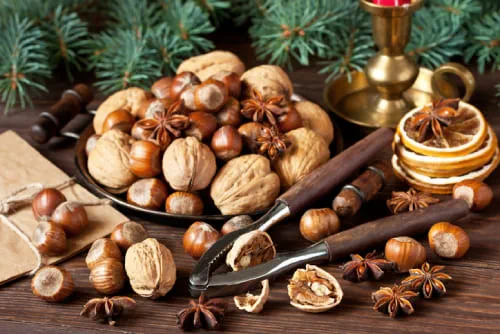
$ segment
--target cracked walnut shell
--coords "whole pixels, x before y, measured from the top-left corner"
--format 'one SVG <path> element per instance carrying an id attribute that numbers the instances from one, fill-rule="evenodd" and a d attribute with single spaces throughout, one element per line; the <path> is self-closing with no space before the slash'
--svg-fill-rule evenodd
<path id="1" fill-rule="evenodd" d="M 343 296 L 343 292 L 339 283 L 333 276 L 324 270 L 317 266 L 307 264 L 305 269 L 300 269 L 296 270 L 287 287 L 291 305 L 305 312 L 317 313 L 326 311 L 338 305 L 341 301 Z"/>
<path id="2" fill-rule="evenodd" d="M 242 95 L 247 98 L 250 98 L 252 90 L 255 90 L 261 94 L 263 99 L 279 96 L 284 96 L 288 101 L 293 93 L 293 86 L 291 80 L 283 69 L 278 66 L 272 65 L 262 65 L 253 68 L 247 71 L 241 76 L 242 88 Z"/>
<path id="3" fill-rule="evenodd" d="M 330 152 L 328 146 L 321 136 L 316 133 L 312 130 L 303 127 L 289 132 L 285 135 L 290 140 L 291 146 L 287 150 L 284 155 L 274 160 L 273 165 L 275 171 L 280 177 L 282 189 L 287 189 L 299 181 L 303 177 L 324 163 L 329 160 Z"/>
<path id="4" fill-rule="evenodd" d="M 125 269 L 132 288 L 136 293 L 143 297 L 154 299 L 164 296 L 171 290 L 175 283 L 176 279 L 176 266 L 171 251 L 165 246 L 153 238 L 149 238 L 141 242 L 133 245 L 127 250 L 125 258 Z"/>
<path id="5" fill-rule="evenodd" d="M 237 238 L 233 246 L 227 255 L 226 260 L 226 264 L 236 271 L 257 265 L 268 261 L 274 258 L 277 253 L 272 240 L 268 233 L 256 230 L 244 234 Z"/>
<path id="6" fill-rule="evenodd" d="M 229 72 L 233 72 L 240 75 L 245 71 L 245 66 L 238 56 L 230 52 L 217 50 L 217 51 L 210 52 L 205 54 L 189 58 L 180 64 L 177 70 L 177 74 L 188 71 L 196 74 L 202 82 L 208 79 L 212 76 L 224 71 Z"/>
<path id="7" fill-rule="evenodd" d="M 246 293 L 246 295 L 242 296 L 235 296 L 234 299 L 235 304 L 238 309 L 246 311 L 252 313 L 260 313 L 263 309 L 264 305 L 268 299 L 269 293 L 269 280 L 265 280 L 261 282 L 262 287 L 261 291 L 258 295 L 254 295 L 250 293 Z"/>
<path id="8" fill-rule="evenodd" d="M 132 87 L 127 89 L 121 90 L 108 97 L 99 107 L 96 112 L 93 122 L 94 129 L 97 134 L 102 134 L 104 129 L 104 122 L 107 116 L 112 112 L 119 109 L 123 109 L 129 111 L 134 116 L 138 116 L 141 110 L 141 106 L 150 98 L 150 93 L 140 88 Z"/>
<path id="9" fill-rule="evenodd" d="M 185 191 L 190 192 L 205 189 L 210 183 L 216 172 L 216 159 L 214 154 L 207 145 L 204 144 L 194 137 L 178 138 L 170 144 L 164 154 L 162 165 L 164 175 L 170 186 L 177 191 Z"/>
<path id="10" fill-rule="evenodd" d="M 326 112 L 318 105 L 309 101 L 302 101 L 294 103 L 294 107 L 300 116 L 302 120 L 303 126 L 312 130 L 321 136 L 325 140 L 328 145 L 333 141 L 334 137 L 334 128 L 331 120 L 327 112 Z"/>
<path id="11" fill-rule="evenodd" d="M 215 204 L 222 214 L 231 215 L 243 214 L 265 209 L 271 206 L 279 194 L 280 188 L 280 183 L 278 175 L 271 170 L 269 160 L 262 156 L 254 154 L 250 154 L 235 158 L 227 162 L 219 171 L 212 182 L 210 194 Z"/>
<path id="12" fill-rule="evenodd" d="M 87 163 L 90 175 L 99 183 L 107 187 L 119 190 L 125 190 L 136 180 L 136 176 L 129 170 L 129 155 L 131 146 L 133 139 L 127 134 L 119 130 L 112 129 L 101 136 L 97 141 L 94 148 L 89 154 Z"/>

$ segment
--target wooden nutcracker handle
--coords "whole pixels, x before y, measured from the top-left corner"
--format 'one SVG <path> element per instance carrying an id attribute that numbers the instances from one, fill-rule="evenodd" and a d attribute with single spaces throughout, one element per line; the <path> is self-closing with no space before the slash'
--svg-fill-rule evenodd
<path id="1" fill-rule="evenodd" d="M 322 197 L 328 194 L 331 190 L 339 185 L 356 171 L 366 164 L 379 152 L 384 148 L 389 146 L 393 139 L 394 133 L 390 128 L 382 128 L 375 131 L 307 175 L 278 198 L 278 201 L 284 202 L 288 207 L 291 215 L 297 214 Z"/>
<path id="2" fill-rule="evenodd" d="M 48 112 L 42 112 L 36 122 L 31 126 L 31 136 L 38 144 L 45 144 L 53 137 L 59 134 L 62 129 L 68 123 L 78 114 L 84 111 L 86 106 L 93 98 L 93 94 L 91 88 L 85 84 L 77 84 L 71 89 L 64 91 L 59 101 L 51 107 Z"/>

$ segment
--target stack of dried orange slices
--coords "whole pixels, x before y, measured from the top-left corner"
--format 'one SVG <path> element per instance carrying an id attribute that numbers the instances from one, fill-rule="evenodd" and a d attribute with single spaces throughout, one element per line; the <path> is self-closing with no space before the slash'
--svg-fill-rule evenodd
<path id="1" fill-rule="evenodd" d="M 398 125 L 393 145 L 394 154 L 392 158 L 392 165 L 396 175 L 418 190 L 439 194 L 447 194 L 452 192 L 453 185 L 463 180 L 469 179 L 482 180 L 489 176 L 499 163 L 499 152 L 497 138 L 494 132 L 485 120 L 481 112 L 471 105 L 456 99 L 445 99 L 413 110 L 404 116 Z"/>

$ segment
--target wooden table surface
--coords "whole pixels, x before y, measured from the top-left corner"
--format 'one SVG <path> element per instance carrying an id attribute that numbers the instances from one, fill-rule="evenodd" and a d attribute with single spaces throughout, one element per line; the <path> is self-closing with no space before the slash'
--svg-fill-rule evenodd
<path id="1" fill-rule="evenodd" d="M 430 263 L 446 265 L 446 272 L 453 276 L 453 280 L 447 285 L 448 293 L 443 298 L 418 302 L 414 316 L 392 319 L 372 309 L 371 293 L 381 286 L 390 286 L 395 282 L 402 279 L 402 275 L 388 275 L 378 282 L 367 282 L 356 284 L 342 280 L 338 262 L 322 266 L 338 279 L 344 291 L 342 304 L 328 312 L 320 314 L 303 313 L 290 305 L 286 290 L 289 274 L 272 283 L 270 297 L 262 313 L 256 315 L 237 310 L 229 298 L 229 309 L 220 329 L 227 332 L 266 333 L 272 332 L 305 333 L 392 333 L 396 332 L 443 333 L 500 332 L 500 208 L 497 201 L 481 214 L 471 214 L 460 222 L 470 236 L 471 248 L 464 258 L 457 260 L 446 260 L 436 257 L 429 248 L 424 235 L 418 237 L 427 247 Z M 157 238 L 172 250 L 176 262 L 178 279 L 173 289 L 167 296 L 156 301 L 138 297 L 128 288 L 122 293 L 136 298 L 138 306 L 135 312 L 128 317 L 120 319 L 116 327 L 100 324 L 78 315 L 87 300 L 99 296 L 88 281 L 89 272 L 84 263 L 85 252 L 62 264 L 72 275 L 78 289 L 68 301 L 61 304 L 49 304 L 33 296 L 30 287 L 30 280 L 25 278 L 0 287 L 0 333 L 48 332 L 53 333 L 99 331 L 165 333 L 179 332 L 176 326 L 176 313 L 188 303 L 187 279 L 195 262 L 183 252 L 181 241 L 185 228 L 155 224 L 130 214 L 130 218 L 142 221 L 151 236 Z M 16 112 L 0 118 L 0 133 L 8 129 L 14 130 L 36 147 L 41 153 L 71 176 L 75 174 L 73 142 L 64 140 L 55 140 L 44 146 L 36 146 L 29 136 L 29 127 L 39 113 L 48 109 L 68 85 L 63 78 L 56 78 L 50 84 L 50 93 L 35 101 L 35 108 L 21 112 Z M 472 102 L 482 110 L 498 135 L 500 135 L 500 113 L 494 97 L 494 84 L 500 81 L 500 73 L 477 76 L 478 88 Z M 325 77 L 317 74 L 317 68 L 311 67 L 298 69 L 290 74 L 298 93 L 315 102 L 321 103 Z M 299 235 L 297 217 L 284 223 L 270 232 L 280 251 L 301 248 L 308 244 Z M 357 224 L 378 218 L 389 214 L 384 204 L 392 189 L 407 189 L 402 183 L 393 182 L 346 225 Z M 249 67 L 255 65 L 253 52 L 248 43 L 234 35 L 215 37 L 217 47 L 237 53 Z M 339 121 L 347 143 L 359 139 L 360 130 Z M 500 173 L 498 169 L 488 180 L 496 198 L 500 198 Z M 91 82 L 92 78 L 88 75 L 80 77 L 82 81 Z M 100 96 L 95 104 L 103 100 Z"/>

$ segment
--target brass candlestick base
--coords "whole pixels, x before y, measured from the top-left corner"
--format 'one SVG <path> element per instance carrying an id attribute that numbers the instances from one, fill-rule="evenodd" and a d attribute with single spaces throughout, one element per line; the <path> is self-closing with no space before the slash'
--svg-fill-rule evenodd
<path id="1" fill-rule="evenodd" d="M 443 65 L 434 72 L 426 69 L 420 69 L 410 57 L 403 52 L 410 39 L 412 14 L 423 6 L 423 0 L 413 0 L 411 4 L 406 6 L 392 7 L 382 6 L 373 4 L 371 0 L 360 0 L 360 6 L 372 15 L 373 31 L 373 36 L 379 51 L 368 63 L 363 73 L 354 73 L 352 82 L 346 81 L 346 76 L 337 78 L 326 88 L 325 95 L 328 104 L 337 114 L 351 122 L 368 127 L 396 127 L 402 116 L 415 107 L 429 102 L 438 96 L 449 97 L 458 97 L 456 86 L 448 82 L 441 74 L 446 72 L 458 75 L 464 82 L 467 91 L 464 100 L 468 100 L 472 94 L 475 86 L 473 75 L 463 65 L 451 63 Z M 339 91 L 331 88 L 336 87 Z"/>

